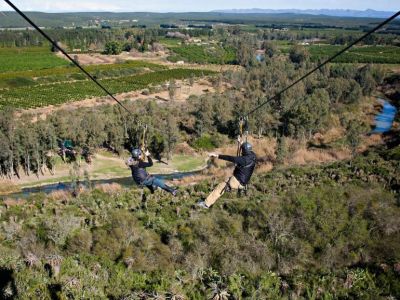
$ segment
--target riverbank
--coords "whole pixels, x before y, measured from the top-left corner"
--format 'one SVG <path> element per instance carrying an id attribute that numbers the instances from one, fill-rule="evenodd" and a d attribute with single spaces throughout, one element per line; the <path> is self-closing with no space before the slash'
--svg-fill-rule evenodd
<path id="1" fill-rule="evenodd" d="M 91 164 L 81 161 L 79 168 L 72 164 L 66 164 L 58 162 L 56 166 L 55 174 L 53 175 L 46 171 L 39 178 L 34 175 L 28 176 L 23 176 L 19 179 L 7 180 L 0 181 L 0 196 L 4 196 L 10 194 L 19 192 L 23 189 L 50 185 L 54 184 L 70 182 L 72 178 L 77 178 L 82 181 L 87 179 L 94 181 L 108 180 L 125 178 L 130 176 L 130 169 L 125 166 L 125 157 L 119 157 L 101 150 L 94 158 Z M 167 161 L 168 165 L 161 162 L 155 162 L 153 167 L 148 169 L 151 174 L 163 174 L 168 175 L 176 173 L 189 172 L 195 172 L 204 169 L 207 165 L 207 159 L 205 155 L 193 155 L 177 154 L 172 156 L 171 160 Z"/>

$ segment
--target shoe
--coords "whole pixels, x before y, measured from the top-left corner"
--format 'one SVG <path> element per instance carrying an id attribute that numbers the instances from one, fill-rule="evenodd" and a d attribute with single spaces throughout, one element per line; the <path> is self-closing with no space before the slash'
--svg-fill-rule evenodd
<path id="1" fill-rule="evenodd" d="M 200 201 L 202 202 L 198 202 L 197 205 L 198 206 L 204 209 L 208 209 L 210 208 L 206 205 L 205 201 Z"/>
<path id="2" fill-rule="evenodd" d="M 178 194 L 178 190 L 174 188 L 167 186 L 166 186 L 165 190 L 170 193 L 174 196 L 176 196 Z"/>

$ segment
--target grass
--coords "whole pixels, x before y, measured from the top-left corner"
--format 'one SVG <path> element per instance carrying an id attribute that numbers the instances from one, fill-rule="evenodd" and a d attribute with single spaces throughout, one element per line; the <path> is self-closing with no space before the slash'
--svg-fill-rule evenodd
<path id="1" fill-rule="evenodd" d="M 180 172 L 186 172 L 191 171 L 204 167 L 205 164 L 204 157 L 200 157 L 183 155 L 177 155 L 172 158 L 171 164 L 176 167 L 176 169 Z"/>
<path id="2" fill-rule="evenodd" d="M 129 168 L 124 165 L 124 158 L 109 154 L 104 155 L 105 151 L 101 151 L 101 156 L 94 159 L 90 170 L 88 171 L 91 179 L 113 178 L 128 177 L 132 174 Z M 156 162 L 153 167 L 148 169 L 149 173 L 154 174 L 168 174 L 176 172 L 188 172 L 197 170 L 203 168 L 205 165 L 204 157 L 199 156 L 179 155 L 174 155 L 168 165 L 160 164 Z M 10 182 L 6 185 L 5 183 L 0 185 L 0 195 L 3 194 L 18 192 L 20 188 L 24 188 L 37 186 L 48 185 L 60 182 L 69 182 L 71 179 L 69 175 L 65 175 L 68 171 L 70 166 L 65 164 L 61 165 L 57 164 L 56 175 L 51 177 L 34 180 L 36 177 L 32 176 L 32 181 L 20 184 Z M 83 179 L 83 171 L 89 167 L 86 163 L 82 162 L 81 179 Z"/>
<path id="3" fill-rule="evenodd" d="M 161 38 L 159 41 L 159 43 L 167 47 L 177 47 L 181 46 L 182 42 L 182 40 L 181 39 L 169 38 Z"/>
<path id="4" fill-rule="evenodd" d="M 32 47 L 28 48 L 0 48 L 0 74 L 3 73 L 13 71 L 39 70 L 44 69 L 52 69 L 58 67 L 67 66 L 69 63 L 63 59 L 58 57 L 53 53 L 51 53 L 49 47 Z"/>
<path id="5" fill-rule="evenodd" d="M 0 195 L 12 193 L 18 192 L 20 190 L 18 186 L 17 186 L 13 183 L 7 180 L 1 180 L 0 183 Z"/>

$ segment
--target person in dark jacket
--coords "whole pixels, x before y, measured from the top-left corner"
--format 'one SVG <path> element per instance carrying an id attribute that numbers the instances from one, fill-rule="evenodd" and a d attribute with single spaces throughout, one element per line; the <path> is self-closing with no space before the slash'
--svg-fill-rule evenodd
<path id="1" fill-rule="evenodd" d="M 149 174 L 146 170 L 147 167 L 153 166 L 153 162 L 151 157 L 149 151 L 146 150 L 145 155 L 147 159 L 146 163 L 142 158 L 142 151 L 139 149 L 134 149 L 132 152 L 132 157 L 127 160 L 126 164 L 131 168 L 132 176 L 136 184 L 148 187 L 152 194 L 158 187 L 170 193 L 174 196 L 178 195 L 177 194 L 177 190 L 165 184 L 165 182 L 161 179 Z"/>
<path id="2" fill-rule="evenodd" d="M 241 145 L 241 156 L 236 157 L 236 156 L 221 155 L 215 154 L 210 154 L 210 156 L 237 164 L 234 170 L 233 176 L 229 177 L 226 181 L 219 184 L 214 190 L 206 199 L 206 200 L 198 203 L 199 206 L 203 208 L 208 208 L 212 206 L 222 195 L 226 190 L 235 189 L 244 189 L 249 182 L 255 168 L 257 159 L 255 154 L 252 150 L 252 145 L 246 142 Z"/>

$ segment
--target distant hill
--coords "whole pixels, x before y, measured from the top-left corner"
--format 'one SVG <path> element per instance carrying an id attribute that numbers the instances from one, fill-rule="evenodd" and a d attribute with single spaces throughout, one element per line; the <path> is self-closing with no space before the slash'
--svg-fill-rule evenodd
<path id="1" fill-rule="evenodd" d="M 391 12 L 381 12 L 369 13 L 370 16 L 375 14 L 380 16 L 375 18 L 358 15 L 353 10 L 354 17 L 343 18 L 342 16 L 328 15 L 323 15 L 322 13 L 330 10 L 311 11 L 305 11 L 287 10 L 288 12 L 269 10 L 252 9 L 250 10 L 235 10 L 224 12 L 196 12 L 174 13 L 127 12 L 122 13 L 102 12 L 49 13 L 37 12 L 27 12 L 26 14 L 40 26 L 48 28 L 63 27 L 91 26 L 94 24 L 109 24 L 113 27 L 129 27 L 135 24 L 144 24 L 150 26 L 157 27 L 161 24 L 187 24 L 200 22 L 205 23 L 253 24 L 259 24 L 304 25 L 304 24 L 320 26 L 347 27 L 372 26 L 384 18 L 392 14 Z M 29 25 L 16 13 L 11 11 L 3 12 L 0 11 L 0 28 L 23 28 Z M 339 15 L 339 11 L 330 11 L 332 15 L 335 12 Z M 350 11 L 342 11 L 342 13 L 348 12 L 348 16 L 350 16 Z"/>
<path id="2" fill-rule="evenodd" d="M 299 14 L 322 15 L 340 17 L 350 17 L 383 18 L 387 18 L 393 15 L 396 12 L 384 11 L 379 11 L 368 9 L 363 11 L 359 10 L 339 9 L 310 9 L 306 10 L 294 9 L 281 9 L 277 10 L 271 9 L 262 9 L 255 8 L 251 9 L 242 9 L 220 10 L 216 10 L 212 12 L 226 13 L 247 14 L 253 13 L 262 14 L 277 14 L 288 13 Z"/>

